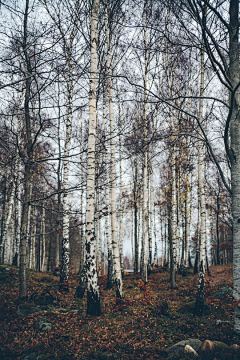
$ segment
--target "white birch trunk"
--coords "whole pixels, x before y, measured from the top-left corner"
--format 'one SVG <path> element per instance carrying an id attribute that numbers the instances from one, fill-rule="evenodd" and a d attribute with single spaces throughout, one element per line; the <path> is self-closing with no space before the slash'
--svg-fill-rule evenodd
<path id="1" fill-rule="evenodd" d="M 15 166 L 16 172 L 16 181 L 15 188 L 16 186 L 15 197 L 15 204 L 14 206 L 16 210 L 16 220 L 15 241 L 14 248 L 13 261 L 13 265 L 18 266 L 19 266 L 19 251 L 20 241 L 21 219 L 21 213 L 22 209 L 21 198 L 22 188 L 20 176 L 22 170 L 22 166 L 20 157 L 17 151 L 16 158 Z M 17 116 L 17 127 L 16 131 L 18 135 L 18 147 L 21 148 L 22 146 L 22 139 L 20 135 L 22 131 L 23 124 L 22 123 L 22 118 L 21 116 Z M 21 108 L 23 104 L 24 94 L 23 90 L 22 93 L 18 101 L 18 105 L 20 109 Z"/>
<path id="2" fill-rule="evenodd" d="M 16 223 L 15 218 L 16 212 L 14 208 L 14 210 L 13 217 L 11 223 L 11 236 L 10 253 L 10 257 L 9 264 L 13 265 L 13 260 L 15 252 L 15 247 L 16 231 Z"/>
<path id="3" fill-rule="evenodd" d="M 12 185 L 12 187 L 9 200 L 8 202 L 6 211 L 7 215 L 6 219 L 4 223 L 4 227 L 2 237 L 2 242 L 4 250 L 4 264 L 8 264 L 9 260 L 9 248 L 8 235 L 8 231 L 10 223 L 12 217 L 14 204 L 15 189 L 15 185 L 12 181 L 11 187 Z"/>
<path id="4" fill-rule="evenodd" d="M 42 246 L 42 252 L 41 267 L 41 271 L 43 272 L 47 270 L 45 265 L 46 257 L 46 221 L 45 212 L 45 208 L 43 205 L 42 212 L 41 228 Z"/>
<path id="5" fill-rule="evenodd" d="M 33 230 L 31 236 L 30 253 L 29 268 L 35 270 L 36 270 L 36 251 L 35 247 L 36 243 L 36 228 L 37 230 L 36 223 L 37 213 L 37 209 L 36 206 L 33 212 Z"/>
<path id="6" fill-rule="evenodd" d="M 176 178 L 176 157 L 175 146 L 176 145 L 172 144 L 171 161 L 171 177 L 172 181 L 171 198 L 171 248 L 172 246 L 171 253 L 171 265 L 172 269 L 171 274 L 171 287 L 174 288 L 176 287 L 176 281 L 177 257 L 177 199 Z"/>
<path id="7" fill-rule="evenodd" d="M 203 315 L 204 309 L 204 282 L 205 276 L 206 254 L 206 211 L 205 194 L 205 190 L 203 182 L 203 170 L 203 146 L 201 141 L 199 139 L 198 144 L 198 186 L 200 205 L 200 247 L 199 260 L 200 264 L 198 274 L 198 290 L 194 313 L 199 316 Z M 199 114 L 199 122 L 201 126 L 203 117 L 203 106 L 204 84 L 204 42 L 202 39 L 201 56 L 201 63 L 200 86 L 200 91 Z"/>
<path id="8" fill-rule="evenodd" d="M 98 208 L 97 212 L 98 216 L 98 227 L 97 225 L 98 231 L 98 258 L 97 262 L 98 270 L 99 275 L 101 275 L 101 270 L 102 264 L 101 266 L 102 250 L 102 223 L 101 216 L 99 216 L 101 207 L 101 192 L 100 185 L 99 183 L 98 196 L 98 200 L 97 202 Z"/>
<path id="9" fill-rule="evenodd" d="M 148 13 L 147 9 L 148 5 L 148 0 L 146 0 L 144 6 L 145 14 L 144 37 L 144 93 L 143 116 L 143 137 L 144 137 L 142 161 L 143 163 L 143 191 L 142 189 L 143 194 L 142 225 L 142 256 L 143 258 L 142 279 L 146 284 L 147 280 L 148 266 L 149 253 L 148 232 L 149 228 L 148 199 L 148 156 L 147 133 L 147 76 L 148 72 L 147 45 L 147 31 L 148 19 L 147 17 Z"/>
<path id="10" fill-rule="evenodd" d="M 98 20 L 99 0 L 93 0 L 90 15 L 90 45 L 91 49 L 90 60 L 90 80 L 89 103 L 89 127 L 88 142 L 87 165 L 87 191 L 86 198 L 87 196 L 86 209 L 86 260 L 87 292 L 87 314 L 92 315 L 100 315 L 101 311 L 100 304 L 100 299 L 96 261 L 96 241 L 94 225 L 95 201 L 95 155 L 96 133 L 96 94 L 98 78 L 97 70 L 98 64 L 97 48 L 98 28 L 97 30 Z"/>
<path id="11" fill-rule="evenodd" d="M 32 269 L 32 265 L 33 249 L 33 245 L 34 237 L 33 233 L 30 233 L 30 216 L 29 214 L 28 222 L 28 226 L 29 242 L 30 240 L 29 247 L 29 258 L 28 265 L 29 263 L 29 268 Z M 34 227 L 35 215 L 35 211 L 34 209 L 32 222 L 33 224 L 33 229 Z"/>
<path id="12" fill-rule="evenodd" d="M 113 264 L 112 242 L 111 240 L 110 231 L 111 224 L 110 213 L 110 197 L 109 178 L 109 173 L 108 169 L 106 170 L 107 184 L 105 193 L 106 195 L 106 208 L 105 227 L 105 233 L 107 245 L 108 255 L 108 277 L 107 288 L 112 288 L 114 284 Z"/>
<path id="13" fill-rule="evenodd" d="M 105 142 L 106 142 L 105 150 L 104 155 L 104 162 L 106 167 L 105 174 L 106 178 L 105 199 L 105 234 L 107 246 L 108 271 L 107 288 L 109 289 L 113 287 L 114 285 L 113 262 L 112 244 L 111 240 L 110 231 L 110 223 L 111 225 L 110 218 L 110 186 L 109 165 L 108 142 L 107 143 L 108 124 L 108 120 L 106 114 L 106 97 L 105 80 L 104 78 L 103 100 L 103 113 Z M 105 15 L 105 22 L 107 20 Z M 107 23 L 106 26 L 107 28 Z"/>
<path id="14" fill-rule="evenodd" d="M 66 131 L 64 148 L 63 171 L 63 197 L 62 206 L 63 222 L 62 245 L 60 276 L 60 280 L 59 289 L 61 290 L 68 291 L 69 258 L 70 254 L 69 227 L 70 209 L 68 189 L 69 185 L 69 164 L 70 148 L 72 129 L 73 105 L 73 99 L 74 81 L 73 77 L 74 65 L 73 54 L 74 46 L 74 40 L 78 32 L 79 15 L 80 7 L 79 1 L 76 1 L 72 10 L 71 17 L 72 22 L 69 26 L 69 29 L 65 29 L 65 24 L 61 23 L 60 18 L 54 12 L 54 6 L 50 8 L 48 2 L 44 0 L 45 7 L 49 15 L 55 24 L 61 36 L 61 39 L 63 43 L 63 53 L 68 71 L 61 73 L 66 82 L 67 87 L 66 96 L 67 100 L 66 109 Z"/>
<path id="15" fill-rule="evenodd" d="M 58 125 L 57 129 L 58 141 L 58 157 L 59 155 L 57 170 L 57 187 L 58 191 L 57 198 L 57 210 L 56 231 L 55 249 L 54 264 L 57 269 L 58 268 L 60 264 L 60 240 L 61 220 L 61 216 L 62 218 L 61 211 L 61 192 L 60 194 L 61 186 L 61 162 L 62 164 L 61 155 L 61 141 L 60 137 L 61 123 L 60 121 L 61 117 L 60 96 L 60 92 L 59 77 L 58 79 Z"/>
<path id="16" fill-rule="evenodd" d="M 81 225 L 80 230 L 80 239 L 81 243 L 80 248 L 80 265 L 79 270 L 81 274 L 84 264 L 85 254 L 85 241 L 84 228 L 84 224 L 83 207 L 83 191 L 82 189 L 80 197 L 81 205 L 81 214 L 80 221 Z"/>
<path id="17" fill-rule="evenodd" d="M 27 263 L 29 268 L 30 256 L 30 250 L 32 238 L 31 237 L 31 218 L 32 206 L 30 203 L 28 207 L 27 225 Z M 33 186 L 31 181 L 30 186 L 30 198 L 32 195 L 32 188 Z"/>
<path id="18" fill-rule="evenodd" d="M 122 120 L 121 113 L 121 109 L 119 96 L 118 87 L 117 88 L 118 108 L 118 118 L 119 116 L 118 122 L 119 142 L 119 193 L 119 221 L 120 249 L 120 258 L 122 275 L 124 272 L 124 266 L 123 255 L 124 257 L 123 250 L 123 211 L 122 190 L 123 185 L 122 180 L 122 144 L 121 133 L 121 129 L 122 123 L 121 125 Z"/>
<path id="19" fill-rule="evenodd" d="M 177 182 L 176 175 L 176 144 L 175 146 L 176 137 L 173 135 L 171 135 L 170 163 L 171 169 L 171 196 L 170 209 L 168 209 L 168 215 L 170 218 L 168 222 L 168 227 L 169 247 L 168 251 L 169 255 L 170 265 L 170 273 L 171 287 L 176 289 L 176 279 L 177 257 L 177 195 L 176 180 Z M 173 84 L 174 68 L 169 68 L 169 63 L 168 52 L 165 55 L 165 64 L 167 76 L 169 91 L 169 95 L 172 96 L 173 88 Z M 172 114 L 170 118 L 170 133 L 174 133 L 174 119 Z M 175 64 L 172 66 L 175 67 Z"/>
<path id="20" fill-rule="evenodd" d="M 80 260 L 79 273 L 81 274 L 82 271 L 84 267 L 85 261 L 85 233 L 84 228 L 85 224 L 84 213 L 84 205 L 83 201 L 84 197 L 84 188 L 81 189 L 80 198 L 80 225 L 80 243 Z M 80 150 L 80 163 L 82 163 L 84 159 L 83 160 L 83 155 L 82 151 L 83 149 L 82 144 L 84 140 L 83 129 L 84 129 L 82 125 L 81 129 L 81 133 Z M 83 172 L 80 176 L 80 180 L 83 185 L 84 182 L 84 177 Z"/>
<path id="21" fill-rule="evenodd" d="M 148 197 L 147 176 L 147 166 L 148 168 L 147 160 L 148 158 L 146 150 L 144 154 L 143 175 L 143 199 L 142 220 L 142 237 L 143 241 L 142 244 L 143 264 L 142 275 L 142 279 L 146 284 L 147 280 L 147 275 L 148 259 L 149 255 L 148 236 Z"/>
<path id="22" fill-rule="evenodd" d="M 185 233 L 185 265 L 188 269 L 189 265 L 189 254 L 190 236 L 190 192 L 189 179 L 187 178 L 186 180 L 187 184 L 186 195 L 185 214 L 185 224 L 186 228 Z"/>
<path id="23" fill-rule="evenodd" d="M 121 269 L 120 258 L 120 253 L 118 237 L 117 232 L 117 225 L 116 216 L 117 218 L 116 209 L 116 177 L 115 154 L 114 117 L 112 95 L 112 80 L 111 57 L 111 45 L 109 28 L 108 23 L 108 19 L 107 8 L 106 6 L 105 15 L 107 21 L 105 21 L 106 27 L 107 49 L 107 66 L 108 88 L 109 111 L 110 129 L 110 160 L 111 168 L 110 166 L 111 174 L 110 172 L 111 188 L 111 221 L 112 243 L 113 258 L 114 278 L 116 286 L 116 296 L 123 299 L 123 286 Z"/>
<path id="24" fill-rule="evenodd" d="M 152 258 L 153 239 L 153 168 L 152 159 L 150 162 L 149 187 L 149 267 L 153 261 Z M 152 158 L 153 153 L 153 149 L 152 147 L 151 156 L 151 160 Z"/>
<path id="25" fill-rule="evenodd" d="M 60 275 L 60 280 L 59 289 L 65 291 L 69 291 L 68 284 L 69 265 L 70 257 L 70 246 L 69 233 L 70 209 L 68 189 L 69 185 L 69 161 L 71 140 L 72 128 L 72 120 L 73 98 L 73 86 L 72 69 L 73 65 L 71 60 L 69 59 L 68 63 L 69 77 L 67 85 L 67 91 L 68 99 L 67 110 L 65 143 L 64 148 L 63 171 L 63 201 L 62 205 L 63 209 L 63 223 L 62 246 L 61 264 Z"/>
<path id="26" fill-rule="evenodd" d="M 116 293 L 117 297 L 123 298 L 124 294 L 123 293 L 123 288 L 121 268 L 120 259 L 120 253 L 118 237 L 117 231 L 116 210 L 116 176 L 115 159 L 114 126 L 113 122 L 114 120 L 113 115 L 112 92 L 110 83 L 108 88 L 109 94 L 109 111 L 110 119 L 111 153 L 110 159 L 111 163 L 111 176 L 110 174 L 111 182 L 111 223 L 112 241 L 113 259 L 114 275 L 116 286 Z"/>
<path id="27" fill-rule="evenodd" d="M 24 108 L 24 118 L 26 129 L 26 154 L 27 154 L 24 167 L 24 178 L 23 183 L 24 191 L 22 213 L 21 220 L 20 243 L 19 253 L 20 257 L 19 262 L 19 300 L 26 300 L 28 296 L 27 275 L 26 269 L 27 267 L 27 250 L 28 228 L 28 210 L 31 198 L 31 190 L 32 172 L 33 152 L 32 133 L 30 111 L 29 103 L 30 103 L 31 82 L 31 78 L 32 70 L 28 52 L 28 30 L 29 0 L 26 0 L 24 15 L 23 32 L 24 33 L 22 46 L 26 68 L 26 73 L 27 77 L 25 81 Z"/>
<path id="28" fill-rule="evenodd" d="M 138 270 L 139 252 L 139 234 L 140 234 L 138 230 L 138 203 L 137 182 L 138 178 L 137 167 L 137 155 L 135 155 L 134 163 L 133 168 L 133 178 L 134 176 L 133 183 L 133 187 L 134 207 L 134 273 L 135 275 L 138 274 Z"/>
<path id="29" fill-rule="evenodd" d="M 200 248 L 199 261 L 203 263 L 203 270 L 205 273 L 206 250 L 206 208 L 205 193 L 205 189 L 203 181 L 204 176 L 203 171 L 204 173 L 203 162 L 203 145 L 200 140 L 198 143 L 198 185 L 200 201 L 200 207 L 201 211 L 200 216 Z M 204 84 L 204 53 L 203 49 L 204 45 L 202 43 L 201 58 L 201 69 L 200 92 L 199 115 L 199 121 L 202 125 L 203 115 L 203 106 Z"/>
<path id="30" fill-rule="evenodd" d="M 19 266 L 19 250 L 20 242 L 21 222 L 22 213 L 21 194 L 22 191 L 20 183 L 19 174 L 18 177 L 16 181 L 16 198 L 15 200 L 16 204 L 15 203 L 16 209 L 16 237 L 15 241 L 16 243 L 15 248 L 14 259 L 13 261 L 14 265 Z M 16 164 L 17 169 L 17 173 L 20 174 L 21 172 L 21 164 L 19 156 L 17 156 L 17 166 Z M 21 126 L 20 119 L 18 119 L 18 129 L 20 133 Z"/>
<path id="31" fill-rule="evenodd" d="M 181 239 L 183 239 L 183 224 L 181 224 L 182 218 L 181 214 L 182 206 L 181 201 L 180 182 L 180 176 L 181 170 L 180 163 L 180 159 L 179 152 L 180 154 L 179 148 L 179 144 L 178 146 L 176 166 L 176 171 L 177 183 L 176 187 L 177 199 L 177 244 L 178 248 L 177 265 L 178 267 L 181 263 L 181 256 L 182 248 Z"/>
<path id="32" fill-rule="evenodd" d="M 20 186 L 19 187 L 17 190 L 17 219 L 16 236 L 16 248 L 14 258 L 15 256 L 15 265 L 19 266 L 19 256 L 20 238 L 21 224 L 22 210 L 22 206 L 20 196 L 21 193 Z"/>

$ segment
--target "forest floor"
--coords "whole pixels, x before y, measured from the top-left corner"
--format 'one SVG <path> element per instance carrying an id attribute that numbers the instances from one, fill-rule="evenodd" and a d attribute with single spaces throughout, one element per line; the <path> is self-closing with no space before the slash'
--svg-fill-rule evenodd
<path id="1" fill-rule="evenodd" d="M 210 268 L 211 276 L 206 276 L 205 289 L 206 311 L 202 317 L 194 317 L 192 313 L 197 291 L 197 276 L 191 273 L 184 277 L 177 275 L 177 289 L 171 290 L 169 280 L 169 272 L 159 268 L 150 275 L 148 283 L 145 287 L 141 280 L 133 275 L 125 275 L 124 280 L 124 287 L 125 297 L 122 301 L 115 298 L 115 289 L 106 290 L 106 276 L 100 277 L 100 286 L 102 315 L 98 317 L 91 317 L 86 315 L 86 293 L 83 300 L 75 299 L 74 295 L 78 282 L 78 275 L 70 275 L 70 293 L 62 293 L 58 291 L 58 284 L 59 278 L 50 274 L 28 271 L 29 296 L 32 300 L 22 305 L 18 303 L 18 270 L 14 267 L 8 267 L 7 272 L 2 271 L 0 278 L 0 360 L 61 359 L 159 359 L 163 358 L 163 350 L 179 341 L 190 338 L 199 339 L 203 341 L 207 339 L 222 341 L 229 345 L 234 344 L 232 326 L 228 323 L 216 328 L 216 320 L 233 322 L 234 303 L 231 297 L 224 300 L 215 299 L 213 295 L 219 289 L 225 286 L 232 286 L 232 265 L 228 265 L 214 266 Z M 39 311 L 25 316 L 17 313 L 18 308 L 30 308 L 36 305 Z M 52 328 L 47 331 L 40 330 L 38 321 L 45 321 L 51 324 Z M 52 305 L 47 304 L 47 295 Z M 43 296 L 32 295 L 37 293 Z M 168 311 L 165 306 L 167 301 Z"/>

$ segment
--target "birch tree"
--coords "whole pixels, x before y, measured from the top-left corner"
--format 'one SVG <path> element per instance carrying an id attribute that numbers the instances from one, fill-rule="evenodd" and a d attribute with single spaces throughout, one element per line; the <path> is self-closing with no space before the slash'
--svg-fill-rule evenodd
<path id="1" fill-rule="evenodd" d="M 22 211 L 21 225 L 20 234 L 20 254 L 19 271 L 20 283 L 19 298 L 22 300 L 27 299 L 28 295 L 27 290 L 27 275 L 26 271 L 27 261 L 27 249 L 28 227 L 28 218 L 30 202 L 31 184 L 32 169 L 33 155 L 33 147 L 32 134 L 30 113 L 29 102 L 30 104 L 31 81 L 32 68 L 29 56 L 28 41 L 28 26 L 29 4 L 29 0 L 26 0 L 25 5 L 23 28 L 23 49 L 25 64 L 25 73 L 27 77 L 25 81 L 24 109 L 24 118 L 26 130 L 26 158 L 24 168 L 24 182 L 23 180 L 24 193 Z"/>
<path id="2" fill-rule="evenodd" d="M 239 278 L 240 264 L 240 247 L 239 243 L 240 223 L 240 185 L 239 180 L 240 166 L 239 168 L 240 148 L 239 142 L 240 134 L 240 122 L 239 105 L 240 97 L 239 93 L 240 79 L 239 46 L 239 0 L 229 0 L 229 2 L 218 2 L 206 1 L 200 2 L 193 0 L 189 0 L 186 2 L 171 4 L 175 10 L 175 14 L 179 20 L 185 32 L 187 42 L 200 48 L 200 45 L 197 37 L 192 38 L 187 31 L 187 24 L 184 18 L 185 14 L 191 14 L 192 18 L 201 27 L 204 43 L 205 51 L 212 69 L 215 73 L 218 84 L 224 88 L 226 97 L 222 99 L 219 92 L 214 98 L 216 102 L 221 102 L 227 108 L 227 114 L 225 122 L 224 137 L 224 142 L 227 158 L 231 173 L 231 187 L 229 186 L 226 169 L 218 162 L 210 142 L 203 128 L 201 127 L 202 135 L 207 144 L 210 155 L 216 166 L 223 182 L 227 190 L 231 193 L 232 197 L 233 235 L 233 272 L 234 294 L 235 300 L 240 301 L 240 282 Z M 235 307 L 235 318 L 234 329 L 236 333 L 240 333 L 240 310 L 238 306 Z M 229 102 L 225 101 L 228 95 Z"/>
<path id="3" fill-rule="evenodd" d="M 113 105 L 112 82 L 111 54 L 111 36 L 109 26 L 110 26 L 109 21 L 108 10 L 106 6 L 105 11 L 105 16 L 106 18 L 105 23 L 106 29 L 107 51 L 107 66 L 108 92 L 109 110 L 110 132 L 110 179 L 111 183 L 110 187 L 111 197 L 111 231 L 112 243 L 113 259 L 114 279 L 116 286 L 116 296 L 120 298 L 124 297 L 123 290 L 122 275 L 121 271 L 120 254 L 119 243 L 117 233 L 116 192 L 116 176 L 115 153 L 115 130 Z"/>
<path id="4" fill-rule="evenodd" d="M 226 143 L 228 141 L 228 136 L 229 124 L 230 128 L 231 150 L 227 143 L 226 144 L 227 148 L 227 152 L 230 158 L 231 164 L 231 177 L 232 199 L 233 229 L 233 273 L 234 295 L 235 300 L 240 301 L 240 280 L 239 276 L 240 270 L 240 221 L 240 184 L 239 180 L 240 168 L 240 145 L 239 141 L 240 137 L 240 112 L 239 114 L 240 98 L 239 90 L 240 82 L 239 44 L 239 0 L 230 0 L 229 13 L 229 23 L 228 27 L 229 35 L 229 75 L 231 83 L 230 102 L 230 109 L 226 123 L 225 133 Z M 235 309 L 235 314 L 234 329 L 239 335 L 240 331 L 240 309 L 236 304 Z"/>
<path id="5" fill-rule="evenodd" d="M 70 17 L 70 23 L 66 30 L 63 17 L 63 12 L 67 8 L 62 9 L 60 4 L 51 3 L 44 1 L 45 6 L 49 15 L 59 32 L 61 38 L 64 61 L 67 68 L 67 72 L 63 71 L 61 74 L 66 83 L 66 123 L 65 138 L 63 156 L 63 182 L 62 186 L 63 196 L 62 204 L 63 220 L 62 247 L 60 278 L 59 290 L 68 291 L 69 255 L 70 249 L 69 231 L 70 209 L 68 188 L 69 186 L 69 165 L 70 167 L 69 159 L 71 147 L 72 126 L 73 112 L 73 94 L 75 82 L 74 79 L 74 65 L 75 61 L 74 57 L 75 43 L 76 37 L 78 33 L 78 27 L 80 12 L 80 1 L 76 1 L 73 6 L 70 3 L 70 10 L 72 13 Z"/>
<path id="6" fill-rule="evenodd" d="M 97 248 L 94 225 L 95 201 L 95 155 L 96 133 L 97 118 L 96 115 L 97 110 L 96 107 L 96 95 L 98 79 L 98 61 L 97 50 L 98 28 L 98 22 L 99 0 L 93 0 L 90 4 L 90 47 L 91 51 L 90 56 L 90 78 L 89 101 L 89 126 L 88 141 L 87 164 L 87 192 L 86 196 L 87 200 L 86 205 L 86 266 L 87 288 L 87 314 L 92 315 L 100 315 L 101 312 L 98 279 L 96 263 L 96 246 Z"/>
<path id="7" fill-rule="evenodd" d="M 143 202 L 142 235 L 142 250 L 143 254 L 142 275 L 142 279 L 146 284 L 147 280 L 147 273 L 149 253 L 149 246 L 148 242 L 149 238 L 148 233 L 149 228 L 148 199 L 148 156 L 147 133 L 148 128 L 147 123 L 147 83 L 148 67 L 147 44 L 147 37 L 148 15 L 148 1 L 146 0 L 144 6 L 145 21 L 144 26 L 144 91 L 143 114 L 143 156 L 142 160 L 143 168 L 143 175 L 142 173 L 143 181 L 142 188 L 143 196 Z"/>
<path id="8" fill-rule="evenodd" d="M 205 189 L 203 181 L 204 174 L 203 173 L 204 170 L 203 165 L 203 152 L 204 148 L 200 139 L 198 142 L 198 190 L 199 194 L 200 216 L 200 242 L 199 259 L 200 263 L 198 279 L 198 290 L 197 299 L 195 305 L 195 314 L 202 315 L 204 310 L 204 280 L 206 260 L 206 210 L 205 193 Z M 203 120 L 203 107 L 204 85 L 204 73 L 205 75 L 204 66 L 204 44 L 202 41 L 201 54 L 200 88 L 199 113 L 199 123 L 201 127 Z"/>
<path id="9" fill-rule="evenodd" d="M 105 188 L 105 210 L 106 208 L 105 215 L 105 233 L 107 245 L 107 250 L 108 256 L 107 254 L 108 263 L 107 286 L 108 289 L 111 289 L 114 285 L 113 261 L 112 244 L 111 238 L 110 223 L 111 225 L 110 218 L 110 190 L 109 183 L 110 185 L 109 168 L 109 161 L 108 146 L 105 146 L 104 156 L 105 170 L 105 180 L 107 185 Z M 106 89 L 107 86 L 105 77 L 104 75 L 103 84 L 103 112 L 104 130 L 104 134 L 105 142 L 107 137 L 108 131 L 108 119 L 106 113 L 107 106 L 106 99 L 107 98 Z M 105 13 L 105 26 L 107 26 L 106 21 L 108 20 Z M 106 8 L 105 11 L 106 13 Z"/>
<path id="10" fill-rule="evenodd" d="M 14 208 L 15 187 L 15 183 L 12 181 L 10 181 L 11 188 L 10 189 L 10 195 L 6 205 L 6 218 L 4 222 L 3 223 L 2 240 L 3 254 L 3 262 L 4 264 L 8 264 L 9 262 L 9 250 L 10 252 L 8 241 L 8 231 L 12 217 Z"/>

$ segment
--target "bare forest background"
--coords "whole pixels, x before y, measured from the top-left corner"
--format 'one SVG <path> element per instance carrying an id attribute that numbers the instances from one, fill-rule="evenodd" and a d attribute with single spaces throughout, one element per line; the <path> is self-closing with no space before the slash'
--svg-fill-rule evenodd
<path id="1" fill-rule="evenodd" d="M 75 295 L 81 297 L 86 286 L 88 293 L 87 313 L 97 315 L 101 313 L 98 276 L 108 275 L 108 288 L 116 286 L 116 297 L 124 298 L 122 279 L 124 272 L 131 270 L 136 274 L 140 271 L 142 280 L 146 283 L 153 267 L 165 266 L 170 269 L 172 289 L 176 288 L 176 271 L 184 274 L 190 266 L 199 274 L 199 282 L 204 292 L 204 273 L 208 266 L 233 262 L 233 272 L 238 274 L 239 252 L 240 202 L 238 186 L 240 175 L 238 167 L 240 151 L 238 133 L 240 129 L 238 109 L 239 95 L 239 5 L 237 0 L 170 1 L 150 0 L 95 0 L 91 1 L 73 0 L 9 0 L 0 2 L 0 148 L 0 264 L 19 266 L 20 285 L 19 296 L 22 300 L 29 298 L 26 269 L 42 272 L 54 272 L 60 275 L 60 290 L 68 292 L 68 272 L 79 273 L 80 282 Z M 234 292 L 236 300 L 240 300 L 240 285 L 234 276 Z M 198 297 L 200 315 L 203 292 Z M 240 331 L 239 320 L 235 320 L 235 330 Z"/>

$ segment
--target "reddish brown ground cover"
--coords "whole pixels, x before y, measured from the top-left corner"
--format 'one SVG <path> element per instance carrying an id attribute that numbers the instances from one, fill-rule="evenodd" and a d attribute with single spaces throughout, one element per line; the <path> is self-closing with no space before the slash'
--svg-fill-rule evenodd
<path id="1" fill-rule="evenodd" d="M 20 360 L 31 354 L 43 354 L 45 359 L 161 359 L 163 349 L 181 340 L 191 338 L 219 340 L 229 344 L 234 343 L 232 325 L 226 324 L 216 328 L 216 319 L 225 320 L 233 322 L 233 302 L 230 297 L 226 301 L 214 299 L 212 295 L 220 288 L 224 286 L 232 286 L 232 265 L 210 267 L 211 276 L 206 276 L 205 292 L 206 296 L 206 310 L 204 316 L 200 318 L 192 316 L 192 311 L 196 296 L 197 276 L 192 274 L 185 277 L 177 275 L 178 289 L 170 290 L 169 272 L 158 269 L 152 273 L 145 287 L 141 280 L 131 275 L 125 276 L 124 282 L 125 300 L 116 300 L 114 289 L 106 290 L 106 277 L 100 277 L 102 317 L 92 317 L 86 316 L 86 297 L 82 300 L 74 298 L 78 276 L 72 275 L 70 279 L 70 292 L 66 294 L 58 292 L 58 277 L 48 274 L 28 271 L 29 294 L 47 292 L 54 296 L 54 301 L 52 307 L 42 304 L 39 312 L 25 316 L 17 316 L 18 300 L 18 279 L 17 268 L 11 267 L 11 275 L 0 277 L 0 319 L 1 323 L 0 332 L 0 358 L 5 360 L 9 359 Z M 53 324 L 52 329 L 47 332 L 41 331 L 37 328 L 36 323 L 40 316 Z M 163 305 L 166 301 L 170 311 L 163 314 Z"/>

